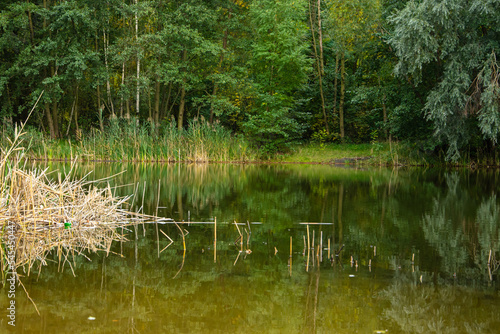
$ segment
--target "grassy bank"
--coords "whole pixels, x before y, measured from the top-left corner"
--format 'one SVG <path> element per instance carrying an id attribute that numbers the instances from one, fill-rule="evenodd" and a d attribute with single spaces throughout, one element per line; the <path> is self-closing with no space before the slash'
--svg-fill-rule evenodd
<path id="1" fill-rule="evenodd" d="M 337 144 L 333 143 L 325 144 L 320 144 L 312 143 L 295 147 L 289 155 L 283 157 L 284 161 L 296 163 L 318 163 L 341 164 L 374 165 L 428 165 L 436 163 L 435 159 L 424 155 L 413 152 L 408 146 L 395 142 L 390 142 L 377 143 L 347 144 Z"/>

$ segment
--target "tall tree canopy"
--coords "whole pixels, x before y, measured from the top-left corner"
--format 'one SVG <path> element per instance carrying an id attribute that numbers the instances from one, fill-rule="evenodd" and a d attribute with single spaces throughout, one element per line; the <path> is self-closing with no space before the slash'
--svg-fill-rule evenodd
<path id="1" fill-rule="evenodd" d="M 181 132 L 196 120 L 207 119 L 211 124 L 215 122 L 245 136 L 265 153 L 285 150 L 291 141 L 352 142 L 374 141 L 383 138 L 425 142 L 425 151 L 446 147 L 448 159 L 457 160 L 466 146 L 494 148 L 500 135 L 498 50 L 500 41 L 500 0 L 369 0 L 363 1 L 315 0 L 50 0 L 0 0 L 0 125 L 23 119 L 41 91 L 46 91 L 30 121 L 31 126 L 53 138 L 81 138 L 81 133 L 96 131 L 105 132 L 112 120 L 119 119 L 118 124 L 131 124 L 131 118 L 153 130 L 153 136 L 175 124 Z M 437 136 L 429 139 L 432 130 Z"/>

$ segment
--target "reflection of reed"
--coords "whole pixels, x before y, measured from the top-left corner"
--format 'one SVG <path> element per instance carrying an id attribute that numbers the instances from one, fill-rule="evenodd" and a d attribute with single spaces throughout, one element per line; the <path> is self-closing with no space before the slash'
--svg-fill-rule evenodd
<path id="1" fill-rule="evenodd" d="M 217 257 L 217 219 L 218 218 L 214 217 L 214 263 L 216 263 Z"/>
<path id="2" fill-rule="evenodd" d="M 245 253 L 245 259 L 247 255 L 252 253 L 252 252 L 249 246 L 250 246 L 250 238 L 251 232 L 249 232 L 245 227 L 245 231 L 247 234 L 246 248 L 247 249 L 243 250 L 243 235 L 241 231 L 238 226 L 238 223 L 234 219 L 234 224 L 236 227 L 239 235 L 237 239 L 236 239 L 234 243 L 236 245 L 239 241 L 240 245 L 240 249 L 238 253 L 237 257 L 232 266 L 236 265 L 237 262 L 240 256 L 240 254 Z M 250 231 L 251 231 L 250 224 L 247 220 L 247 225 Z M 275 249 L 276 251 L 276 246 Z"/>
<path id="3" fill-rule="evenodd" d="M 309 275 L 309 282 L 306 296 L 305 315 L 305 327 L 309 329 L 311 333 L 316 333 L 317 323 L 317 314 L 319 293 L 320 273 L 319 268 Z"/>
<path id="4" fill-rule="evenodd" d="M 310 238 L 309 229 L 309 225 L 307 225 L 307 255 L 306 268 L 306 272 L 310 271 L 309 270 L 309 266 L 310 252 Z"/>
<path id="5" fill-rule="evenodd" d="M 176 223 L 175 224 L 179 230 L 182 236 L 183 244 L 183 253 L 182 262 L 180 268 L 173 278 L 174 279 L 177 277 L 182 270 L 184 266 L 186 253 L 186 249 L 185 234 L 183 229 Z"/>

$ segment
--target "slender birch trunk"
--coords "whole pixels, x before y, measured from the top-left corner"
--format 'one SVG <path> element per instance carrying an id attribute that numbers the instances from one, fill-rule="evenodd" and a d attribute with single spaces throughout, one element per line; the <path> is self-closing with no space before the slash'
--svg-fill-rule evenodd
<path id="1" fill-rule="evenodd" d="M 140 101 L 140 83 L 139 85 L 140 77 L 140 56 L 139 49 L 137 49 L 137 73 L 136 78 L 137 82 L 136 97 L 136 114 L 139 115 Z M 137 48 L 139 48 L 138 41 L 138 10 L 137 6 L 138 4 L 138 0 L 135 0 L 136 9 L 135 14 L 135 38 L 137 46 Z"/>

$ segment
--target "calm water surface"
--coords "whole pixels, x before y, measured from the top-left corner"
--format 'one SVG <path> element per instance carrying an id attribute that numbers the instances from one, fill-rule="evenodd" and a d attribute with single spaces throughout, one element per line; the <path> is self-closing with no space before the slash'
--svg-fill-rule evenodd
<path id="1" fill-rule="evenodd" d="M 488 170 L 353 169 L 319 165 L 217 165 L 81 164 L 74 170 L 77 177 L 93 171 L 87 178 L 97 179 L 124 171 L 110 182 L 118 195 L 138 194 L 136 201 L 146 213 L 172 218 L 179 222 L 185 236 L 185 252 L 179 228 L 172 224 L 158 224 L 159 228 L 175 241 L 158 255 L 170 242 L 152 223 L 127 233 L 129 242 L 114 245 L 114 254 L 90 254 L 88 259 L 78 256 L 73 264 L 74 273 L 68 266 L 58 270 L 56 261 L 23 279 L 40 312 L 40 317 L 24 293 L 17 293 L 16 333 L 384 333 L 500 333 L 500 295 L 498 286 L 500 203 L 497 197 L 500 181 L 500 172 Z M 50 163 L 49 168 L 65 173 L 70 165 Z M 217 218 L 217 253 L 214 262 L 214 222 Z M 8 305 L 7 291 L 2 288 L 1 305 Z M 7 327 L 7 317 L 0 320 L 1 331 Z"/>

